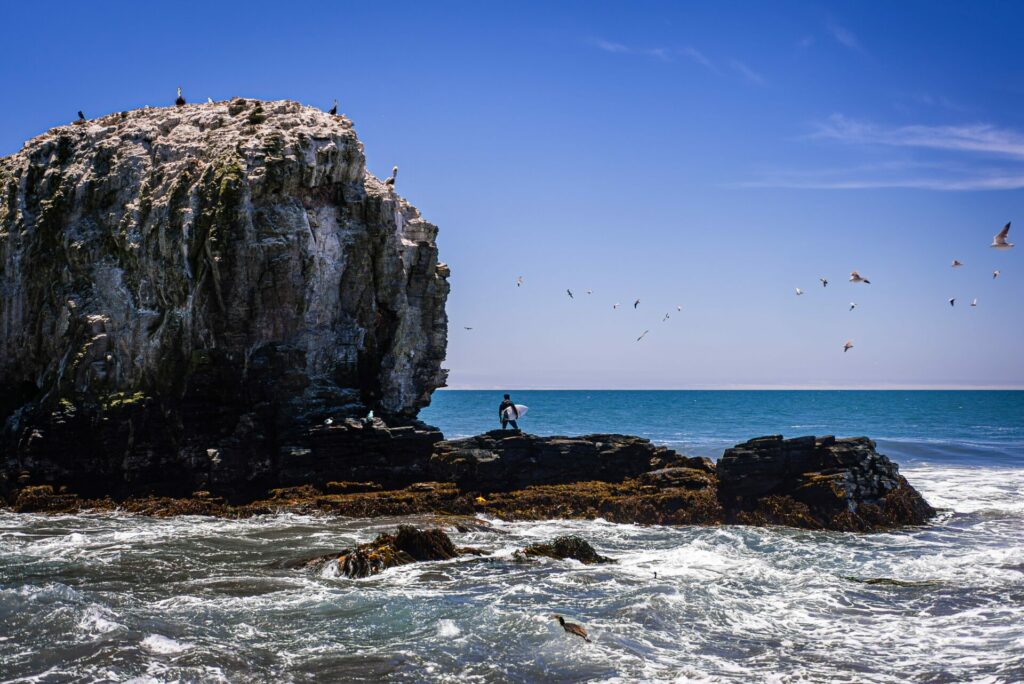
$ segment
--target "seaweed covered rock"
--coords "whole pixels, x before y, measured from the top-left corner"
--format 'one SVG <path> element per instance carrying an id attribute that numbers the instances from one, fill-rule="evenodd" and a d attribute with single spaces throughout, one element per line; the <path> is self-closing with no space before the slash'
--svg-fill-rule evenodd
<path id="1" fill-rule="evenodd" d="M 349 120 L 289 101 L 235 101 L 135 110 L 49 130 L 0 162 L 0 388 L 0 495 L 27 485 L 72 485 L 82 495 L 185 494 L 200 488 L 236 496 L 280 483 L 280 473 L 297 473 L 316 445 L 343 461 L 356 451 L 342 443 L 393 441 L 405 457 L 414 450 L 424 469 L 437 435 L 420 440 L 415 415 L 445 379 L 447 266 L 437 261 L 436 229 L 415 208 L 367 171 L 363 149 Z M 338 430 L 312 434 L 313 427 L 366 417 L 371 410 L 402 435 Z M 318 473 L 328 480 L 352 479 L 344 473 Z"/>
<path id="2" fill-rule="evenodd" d="M 573 559 L 585 564 L 591 564 L 614 563 L 614 559 L 600 555 L 584 538 L 575 535 L 560 536 L 548 543 L 534 544 L 514 553 L 516 559 L 523 560 L 530 557 L 544 556 L 558 560 Z"/>
<path id="3" fill-rule="evenodd" d="M 865 437 L 838 439 L 831 436 L 816 438 L 812 436 L 789 439 L 777 435 L 753 439 L 727 450 L 717 464 L 720 500 L 730 519 L 749 524 L 782 524 L 802 527 L 857 531 L 875 530 L 923 523 L 935 515 L 935 511 L 898 471 L 898 466 L 885 456 L 877 453 L 875 442 Z"/>
<path id="4" fill-rule="evenodd" d="M 380 573 L 389 568 L 416 562 L 446 560 L 456 557 L 462 553 L 453 543 L 446 533 L 440 529 L 419 530 L 411 526 L 403 525 L 393 534 L 386 533 L 378 535 L 372 542 L 341 551 L 336 558 L 330 561 L 337 564 L 337 570 L 340 575 L 351 578 L 361 578 Z"/>
<path id="5" fill-rule="evenodd" d="M 713 471 L 713 466 L 701 459 L 688 459 L 667 448 L 656 446 L 646 439 L 633 436 L 610 434 L 598 434 L 575 437 L 544 437 L 513 431 L 494 430 L 474 437 L 437 443 L 429 465 L 429 473 L 434 479 L 455 482 L 463 489 L 484 492 L 509 491 L 535 485 L 562 484 L 586 481 L 621 482 L 652 470 L 672 466 L 686 466 Z"/>

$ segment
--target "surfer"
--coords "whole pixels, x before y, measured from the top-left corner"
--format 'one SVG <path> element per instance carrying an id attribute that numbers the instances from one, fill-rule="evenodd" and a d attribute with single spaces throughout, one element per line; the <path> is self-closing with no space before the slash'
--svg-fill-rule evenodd
<path id="1" fill-rule="evenodd" d="M 509 423 L 514 430 L 519 430 L 516 420 L 519 418 L 519 412 L 515 405 L 511 400 L 509 394 L 504 394 L 504 398 L 499 407 L 499 417 L 503 431 Z M 511 409 L 507 415 L 506 410 Z"/>

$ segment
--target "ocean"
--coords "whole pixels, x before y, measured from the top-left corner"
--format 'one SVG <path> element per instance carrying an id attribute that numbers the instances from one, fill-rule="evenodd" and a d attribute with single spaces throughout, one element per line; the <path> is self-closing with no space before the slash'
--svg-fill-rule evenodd
<path id="1" fill-rule="evenodd" d="M 431 519 L 347 519 L 278 515 L 238 521 L 187 517 L 160 519 L 111 514 L 23 515 L 0 511 L 0 682 L 169 681 L 282 682 L 397 681 L 981 682 L 1024 682 L 1024 391 L 514 391 L 511 399 L 531 408 L 520 427 L 539 434 L 627 433 L 641 435 L 689 454 L 717 457 L 726 446 L 763 434 L 870 436 L 941 514 L 929 526 L 873 535 L 734 526 L 670 528 L 612 524 L 602 521 L 491 522 L 489 529 L 451 533 L 457 545 L 481 546 L 489 555 L 400 567 L 361 581 L 289 569 L 286 562 L 366 541 L 401 522 L 430 525 Z M 440 391 L 421 417 L 454 438 L 496 427 L 501 391 Z M 512 562 L 511 553 L 526 544 L 568 533 L 580 534 L 617 564 L 587 567 L 572 561 Z M 552 613 L 587 626 L 594 643 L 585 643 L 561 632 Z"/>

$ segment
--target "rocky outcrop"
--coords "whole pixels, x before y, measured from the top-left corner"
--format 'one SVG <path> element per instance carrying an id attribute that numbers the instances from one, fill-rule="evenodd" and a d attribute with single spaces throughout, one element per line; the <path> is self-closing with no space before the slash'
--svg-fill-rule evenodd
<path id="1" fill-rule="evenodd" d="M 348 464 L 360 453 L 378 453 L 386 440 L 403 462 L 419 460 L 422 470 L 437 436 L 413 419 L 445 379 L 447 267 L 437 261 L 436 230 L 416 209 L 366 170 L 363 149 L 349 120 L 291 102 L 235 101 L 137 110 L 52 129 L 0 163 L 0 456 L 0 492 L 27 485 L 73 485 L 82 494 L 186 493 L 203 488 L 235 496 L 307 478 L 317 457 Z M 371 410 L 386 421 L 367 430 L 344 419 L 362 420 Z M 315 473 L 311 481 L 343 478 L 330 473 Z"/>
<path id="2" fill-rule="evenodd" d="M 477 555 L 477 549 L 460 550 L 456 548 L 448 535 L 441 529 L 420 530 L 408 525 L 401 525 L 394 534 L 384 532 L 371 542 L 327 556 L 325 563 L 338 575 L 350 578 L 362 578 L 381 573 L 387 569 L 416 562 L 448 560 L 467 553 Z M 305 564 L 323 570 L 324 559 L 315 559 Z"/>
<path id="3" fill-rule="evenodd" d="M 575 437 L 543 437 L 509 430 L 495 430 L 474 437 L 437 443 L 430 462 L 429 472 L 432 479 L 455 482 L 464 490 L 485 492 L 508 491 L 537 485 L 562 484 L 585 481 L 619 482 L 639 476 L 646 472 L 671 466 L 713 472 L 713 467 L 707 459 L 687 458 L 668 448 L 655 446 L 647 439 L 624 435 L 598 434 Z"/>
<path id="4" fill-rule="evenodd" d="M 543 556 L 558 560 L 573 559 L 585 564 L 594 564 L 615 563 L 614 559 L 600 555 L 585 539 L 576 535 L 559 536 L 550 542 L 530 545 L 521 550 L 514 553 L 514 557 L 518 560 L 525 560 L 531 557 Z"/>
<path id="5" fill-rule="evenodd" d="M 717 467 L 720 499 L 724 509 L 738 521 L 759 524 L 772 523 L 846 530 L 867 530 L 922 523 L 935 515 L 935 511 L 898 471 L 898 466 L 883 455 L 877 453 L 875 442 L 865 437 L 838 439 L 831 437 L 802 437 L 788 440 L 777 435 L 755 439 L 726 450 Z"/>

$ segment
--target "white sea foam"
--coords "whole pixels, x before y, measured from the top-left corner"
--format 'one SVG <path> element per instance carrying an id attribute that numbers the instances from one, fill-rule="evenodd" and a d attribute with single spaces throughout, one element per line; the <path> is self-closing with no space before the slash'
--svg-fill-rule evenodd
<path id="1" fill-rule="evenodd" d="M 178 641 L 172 638 L 157 634 L 151 634 L 141 640 L 141 646 L 153 653 L 158 654 L 165 655 L 181 653 L 194 647 L 192 643 Z"/>

